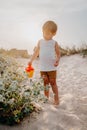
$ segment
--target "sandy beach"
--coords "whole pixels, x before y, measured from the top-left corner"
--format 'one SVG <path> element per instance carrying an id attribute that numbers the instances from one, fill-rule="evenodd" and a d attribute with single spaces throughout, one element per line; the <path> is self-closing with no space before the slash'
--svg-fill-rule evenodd
<path id="1" fill-rule="evenodd" d="M 74 55 L 62 57 L 60 61 L 57 74 L 57 81 L 59 92 L 60 103 L 58 107 L 53 106 L 51 103 L 46 103 L 42 105 L 42 110 L 36 117 L 30 118 L 28 117 L 24 119 L 20 125 L 12 126 L 0 125 L 0 130 L 87 130 L 87 57 L 83 58 L 81 55 L 77 54 Z M 37 61 L 34 61 L 33 65 L 35 69 L 35 73 L 34 78 L 36 78 L 40 77 L 39 70 L 39 60 L 35 60 Z M 27 65 L 28 61 L 28 59 L 19 59 L 20 64 L 24 65 L 24 67 Z M 50 95 L 51 97 L 53 96 L 51 91 Z"/>

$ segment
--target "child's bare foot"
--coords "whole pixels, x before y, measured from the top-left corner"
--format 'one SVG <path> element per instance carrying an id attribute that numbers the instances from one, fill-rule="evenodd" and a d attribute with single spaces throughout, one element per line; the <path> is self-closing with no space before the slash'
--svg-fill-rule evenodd
<path id="1" fill-rule="evenodd" d="M 54 104 L 56 106 L 60 105 L 59 104 L 59 101 L 54 101 L 53 105 Z"/>

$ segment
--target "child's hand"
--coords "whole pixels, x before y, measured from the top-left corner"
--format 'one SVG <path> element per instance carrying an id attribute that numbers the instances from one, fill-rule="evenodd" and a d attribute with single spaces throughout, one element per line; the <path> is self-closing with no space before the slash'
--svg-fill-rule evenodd
<path id="1" fill-rule="evenodd" d="M 31 66 L 32 64 L 31 60 L 30 62 L 29 60 L 28 65 Z"/>
<path id="2" fill-rule="evenodd" d="M 59 60 L 56 60 L 54 64 L 54 65 L 56 68 L 59 64 Z"/>

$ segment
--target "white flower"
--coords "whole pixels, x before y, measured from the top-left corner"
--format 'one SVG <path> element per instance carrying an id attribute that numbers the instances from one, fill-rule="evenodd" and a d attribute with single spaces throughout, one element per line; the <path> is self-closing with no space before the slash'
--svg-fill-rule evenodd
<path id="1" fill-rule="evenodd" d="M 0 102 L 4 102 L 5 100 L 5 98 L 3 97 L 4 96 L 0 94 Z"/>

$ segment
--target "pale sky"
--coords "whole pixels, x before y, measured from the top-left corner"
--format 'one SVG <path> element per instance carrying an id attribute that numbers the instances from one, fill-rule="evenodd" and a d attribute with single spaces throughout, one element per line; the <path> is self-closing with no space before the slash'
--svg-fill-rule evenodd
<path id="1" fill-rule="evenodd" d="M 0 0 L 0 47 L 7 49 L 14 48 L 22 49 L 26 49 L 31 53 L 33 52 L 33 48 L 37 45 L 38 40 L 42 38 L 42 26 L 44 22 L 48 20 L 52 20 L 56 22 L 58 26 L 58 30 L 57 34 L 54 38 L 59 44 L 60 45 L 66 47 L 64 46 L 68 46 L 70 47 L 74 45 L 77 46 L 81 45 L 82 43 L 86 43 L 87 45 L 87 0 L 42 0 L 44 1 L 38 0 Z"/>

